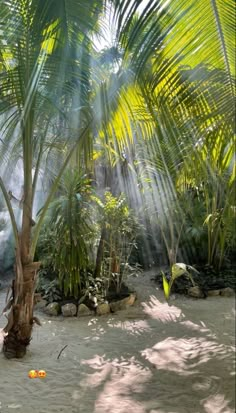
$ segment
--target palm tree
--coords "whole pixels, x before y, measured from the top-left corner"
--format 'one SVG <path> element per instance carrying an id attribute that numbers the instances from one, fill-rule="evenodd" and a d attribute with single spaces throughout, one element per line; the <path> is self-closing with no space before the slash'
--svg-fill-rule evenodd
<path id="1" fill-rule="evenodd" d="M 66 119 L 66 113 L 62 111 L 63 104 L 69 99 L 73 98 L 73 90 L 83 83 L 81 71 L 78 70 L 78 62 L 72 54 L 75 44 L 80 51 L 90 44 L 90 33 L 94 33 L 98 17 L 101 10 L 97 1 L 87 3 L 75 1 L 8 1 L 0 0 L 0 40 L 1 50 L 0 54 L 1 88 L 0 96 L 1 100 L 1 114 L 6 115 L 1 127 L 3 138 L 1 153 L 3 159 L 11 152 L 15 153 L 20 144 L 21 150 L 16 153 L 22 160 L 24 185 L 22 203 L 22 224 L 19 232 L 6 186 L 0 177 L 0 185 L 9 211 L 15 239 L 16 263 L 16 270 L 15 279 L 12 287 L 11 310 L 8 316 L 8 322 L 5 328 L 6 336 L 4 340 L 3 350 L 7 357 L 23 357 L 30 340 L 32 328 L 34 322 L 33 313 L 33 304 L 36 276 L 40 263 L 34 261 L 34 256 L 36 244 L 45 213 L 65 169 L 75 149 L 81 144 L 89 129 L 88 121 L 85 128 L 82 119 L 74 135 L 73 145 L 67 142 L 68 152 L 61 165 L 39 219 L 32 232 L 32 227 L 34 223 L 32 215 L 36 186 L 40 170 L 45 164 L 45 159 L 55 147 L 52 135 L 53 124 L 57 123 L 60 118 Z M 75 73 L 77 84 L 72 80 Z M 59 148 L 63 149 L 62 139 Z"/>
<path id="2" fill-rule="evenodd" d="M 10 215 L 15 238 L 16 254 L 16 276 L 13 287 L 13 294 L 3 349 L 7 357 L 23 357 L 30 340 L 34 321 L 33 312 L 34 287 L 39 263 L 34 262 L 34 254 L 40 230 L 48 207 L 63 174 L 73 155 L 77 152 L 77 163 L 84 142 L 91 141 L 92 132 L 104 141 L 109 153 L 120 152 L 124 146 L 135 141 L 149 143 L 149 149 L 157 154 L 157 165 L 166 176 L 170 192 L 175 192 L 176 169 L 187 164 L 189 149 L 201 164 L 200 158 L 194 149 L 196 143 L 209 127 L 216 127 L 216 119 L 213 115 L 213 107 L 217 114 L 224 140 L 225 112 L 232 114 L 232 104 L 234 93 L 233 0 L 208 0 L 204 2 L 191 0 L 158 1 L 120 0 L 86 2 L 78 0 L 0 0 L 0 114 L 4 114 L 3 135 L 1 150 L 2 158 L 7 158 L 9 154 L 16 154 L 22 159 L 24 172 L 23 216 L 21 230 L 18 229 L 6 186 L 1 178 L 0 184 Z M 112 68 L 110 78 L 99 82 L 97 89 L 90 93 L 90 81 L 86 71 L 90 71 L 89 58 L 91 51 L 91 35 L 97 31 L 99 14 L 107 4 L 113 13 L 113 23 L 116 28 L 116 40 L 119 53 L 118 64 Z M 61 151 L 62 160 L 58 159 L 59 167 L 54 172 L 53 184 L 36 225 L 32 231 L 33 218 L 32 211 L 40 168 L 47 166 L 46 157 L 51 158 L 57 149 Z M 204 80 L 198 77 L 199 72 L 197 68 L 200 63 L 219 69 L 223 72 L 221 98 L 216 97 L 206 81 L 213 73 L 208 71 Z M 195 70 L 194 87 L 189 87 L 189 77 L 181 76 L 181 65 L 186 70 L 186 65 Z M 79 123 L 73 122 L 68 109 L 78 110 Z M 86 105 L 87 95 L 92 103 L 100 102 L 93 112 Z M 171 159 L 174 175 L 170 173 L 166 158 Z M 195 101 L 196 93 L 198 98 L 194 105 L 188 106 L 188 101 Z M 207 91 L 212 104 L 206 102 Z M 208 90 L 201 94 L 200 86 Z M 77 89 L 81 100 L 77 101 Z M 80 102 L 86 103 L 84 107 L 80 107 Z M 56 128 L 56 139 L 53 133 Z"/>
<path id="3" fill-rule="evenodd" d="M 235 170 L 232 166 L 234 154 L 234 136 L 235 60 L 233 16 L 235 12 L 233 2 L 220 0 L 204 2 L 204 8 L 201 2 L 176 0 L 168 4 L 161 1 L 144 4 L 144 11 L 137 19 L 138 3 L 134 1 L 128 12 L 124 13 L 125 8 L 124 4 L 119 20 L 121 27 L 120 38 L 125 51 L 125 60 L 129 62 L 134 72 L 143 98 L 146 104 L 145 117 L 151 116 L 152 122 L 148 121 L 149 129 L 147 134 L 148 138 L 143 149 L 142 139 L 145 135 L 141 132 L 141 161 L 146 167 L 144 177 L 152 181 L 151 189 L 157 196 L 162 212 L 161 222 L 166 221 L 169 241 L 162 230 L 170 261 L 174 260 L 185 218 L 181 205 L 178 205 L 178 192 L 184 190 L 183 182 L 199 188 L 204 181 L 205 203 L 208 207 L 205 223 L 208 227 L 208 264 L 215 263 L 215 258 L 219 254 L 219 261 L 217 265 L 221 266 L 224 253 L 227 223 L 232 222 Z"/>

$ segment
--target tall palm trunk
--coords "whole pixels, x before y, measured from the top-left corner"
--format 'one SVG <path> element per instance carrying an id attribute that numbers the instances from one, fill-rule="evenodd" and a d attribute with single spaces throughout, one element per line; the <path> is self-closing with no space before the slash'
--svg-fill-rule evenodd
<path id="1" fill-rule="evenodd" d="M 32 178 L 32 145 L 31 141 L 32 133 L 32 116 L 29 116 L 22 130 L 24 150 L 24 189 L 22 226 L 22 230 L 18 237 L 16 249 L 15 279 L 12 285 L 12 289 L 11 310 L 8 317 L 8 323 L 4 330 L 7 334 L 4 340 L 3 351 L 7 358 L 20 358 L 25 355 L 26 349 L 30 342 L 34 318 L 33 319 L 34 297 L 36 278 L 40 263 L 33 262 L 33 258 L 30 253 L 32 222 L 33 191 Z"/>
<path id="2" fill-rule="evenodd" d="M 31 339 L 32 329 L 34 321 L 33 313 L 34 301 L 34 293 L 36 277 L 40 263 L 32 262 L 21 266 L 20 260 L 16 266 L 16 277 L 12 285 L 12 306 L 8 318 L 8 323 L 4 330 L 7 334 L 4 339 L 3 348 L 4 353 L 7 358 L 21 358 L 25 355 L 27 347 L 30 343 Z"/>
<path id="3" fill-rule="evenodd" d="M 3 350 L 4 353 L 7 358 L 20 358 L 24 356 L 31 339 L 32 329 L 34 320 L 33 316 L 34 300 L 34 295 L 37 272 L 41 263 L 34 262 L 30 254 L 31 231 L 32 225 L 32 185 L 31 172 L 25 181 L 25 194 L 23 208 L 22 231 L 18 238 L 19 240 L 16 250 L 15 281 L 13 281 L 12 288 L 12 303 L 11 310 L 8 317 L 8 323 L 4 330 L 7 334 L 4 339 Z"/>

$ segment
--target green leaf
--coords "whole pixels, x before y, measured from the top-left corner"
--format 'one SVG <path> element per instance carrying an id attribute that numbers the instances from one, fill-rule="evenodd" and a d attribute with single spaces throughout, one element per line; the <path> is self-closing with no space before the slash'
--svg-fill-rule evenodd
<path id="1" fill-rule="evenodd" d="M 177 263 L 173 265 L 171 271 L 173 281 L 174 280 L 182 275 L 183 275 L 188 272 L 187 271 L 186 264 L 182 263 Z"/>
<path id="2" fill-rule="evenodd" d="M 170 291 L 169 284 L 166 278 L 164 273 L 162 272 L 161 271 L 162 275 L 163 285 L 164 294 L 167 301 L 169 299 Z"/>

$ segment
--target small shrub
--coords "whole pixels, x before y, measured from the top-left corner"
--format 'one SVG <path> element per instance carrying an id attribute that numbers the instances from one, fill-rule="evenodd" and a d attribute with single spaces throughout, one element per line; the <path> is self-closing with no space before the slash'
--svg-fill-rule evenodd
<path id="1" fill-rule="evenodd" d="M 85 284 L 87 273 L 86 271 L 89 264 L 89 248 L 94 237 L 94 231 L 91 219 L 92 202 L 90 202 L 92 194 L 91 181 L 84 175 L 82 175 L 76 171 L 68 171 L 65 176 L 60 189 L 60 194 L 58 198 L 51 203 L 40 238 L 37 251 L 39 260 L 43 262 L 44 267 L 52 267 L 59 280 L 59 284 L 61 289 L 65 296 L 70 295 L 78 297 Z"/>
<path id="2" fill-rule="evenodd" d="M 129 259 L 132 251 L 136 246 L 136 238 L 140 229 L 140 226 L 134 212 L 129 207 L 123 194 L 118 197 L 113 196 L 110 192 L 105 192 L 105 200 L 102 209 L 102 214 L 101 225 L 103 229 L 102 233 L 104 234 L 102 253 L 101 267 L 100 276 L 107 278 L 109 286 L 114 285 L 118 295 L 120 293 L 122 285 L 129 274 L 134 272 L 134 267 L 129 266 Z M 137 268 L 136 269 L 136 273 L 138 273 Z"/>
<path id="3" fill-rule="evenodd" d="M 53 280 L 48 279 L 48 273 L 46 269 L 43 269 L 39 271 L 38 280 L 36 290 L 37 292 L 41 293 L 43 299 L 50 303 L 56 301 L 60 301 L 62 298 L 62 293 L 60 289 L 58 278 L 51 279 Z"/>

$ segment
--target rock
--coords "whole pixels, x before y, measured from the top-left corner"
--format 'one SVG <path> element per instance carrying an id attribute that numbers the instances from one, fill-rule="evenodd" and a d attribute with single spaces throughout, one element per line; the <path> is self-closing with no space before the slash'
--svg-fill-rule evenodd
<path id="1" fill-rule="evenodd" d="M 62 311 L 62 315 L 65 317 L 71 317 L 76 315 L 77 311 L 77 306 L 75 304 L 71 303 L 66 303 L 68 304 L 63 305 L 61 309 Z"/>
<path id="2" fill-rule="evenodd" d="M 53 303 L 48 304 L 45 310 L 45 312 L 49 315 L 53 316 L 57 316 L 60 312 L 60 307 L 59 303 L 55 302 L 51 302 Z"/>
<path id="3" fill-rule="evenodd" d="M 114 312 L 127 309 L 127 307 L 128 307 L 133 305 L 136 299 L 136 295 L 134 294 L 130 294 L 129 296 L 121 300 L 112 302 L 110 304 L 111 311 Z"/>
<path id="4" fill-rule="evenodd" d="M 195 287 L 190 287 L 188 290 L 188 295 L 195 298 L 205 298 L 205 296 L 203 292 L 198 286 L 193 286 Z"/>
<path id="5" fill-rule="evenodd" d="M 39 310 L 44 309 L 47 305 L 47 301 L 43 299 L 41 300 L 35 304 L 34 308 L 35 310 Z"/>
<path id="6" fill-rule="evenodd" d="M 132 293 L 129 296 L 129 297 L 124 298 L 123 301 L 126 305 L 126 306 L 130 306 L 134 305 L 134 303 L 137 297 L 136 298 L 136 294 Z"/>
<path id="7" fill-rule="evenodd" d="M 220 295 L 220 291 L 222 290 L 217 289 L 215 290 L 210 290 L 207 292 L 208 296 L 219 296 Z"/>
<path id="8" fill-rule="evenodd" d="M 96 306 L 96 311 L 97 315 L 104 315 L 110 313 L 110 305 L 107 303 L 101 303 L 103 304 L 98 304 L 97 308 Z"/>
<path id="9" fill-rule="evenodd" d="M 89 309 L 85 304 L 81 304 L 78 306 L 78 310 L 77 315 L 78 317 L 85 316 L 89 316 L 94 314 L 94 312 Z"/>
<path id="10" fill-rule="evenodd" d="M 231 297 L 235 295 L 235 293 L 233 289 L 229 287 L 225 288 L 220 291 L 220 295 L 226 297 Z"/>
<path id="11" fill-rule="evenodd" d="M 90 296 L 89 299 L 92 305 L 92 306 L 94 309 L 98 306 L 97 297 L 93 296 Z"/>

